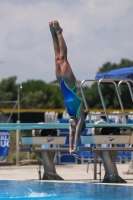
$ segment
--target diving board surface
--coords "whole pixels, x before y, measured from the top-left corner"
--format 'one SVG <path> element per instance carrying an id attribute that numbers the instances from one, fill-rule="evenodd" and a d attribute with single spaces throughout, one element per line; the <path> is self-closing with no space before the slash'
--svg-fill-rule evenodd
<path id="1" fill-rule="evenodd" d="M 0 123 L 0 130 L 32 130 L 49 129 L 58 129 L 56 130 L 63 129 L 69 129 L 69 123 L 46 123 L 42 124 L 34 123 Z M 96 127 L 94 128 L 111 127 L 127 128 L 131 129 L 133 128 L 133 124 L 97 124 L 87 123 L 86 126 L 86 128 L 91 128 Z"/>
<path id="2" fill-rule="evenodd" d="M 81 142 L 84 144 L 133 144 L 133 134 L 129 135 L 100 135 L 86 136 L 88 135 L 84 136 L 81 136 Z"/>
<path id="3" fill-rule="evenodd" d="M 24 145 L 31 145 L 40 144 L 38 145 L 47 144 L 65 144 L 66 140 L 66 136 L 55 136 L 57 137 L 53 136 L 55 137 L 49 136 L 45 137 L 41 136 L 42 137 L 38 136 L 29 137 L 25 136 L 22 136 L 21 138 L 23 146 Z"/>

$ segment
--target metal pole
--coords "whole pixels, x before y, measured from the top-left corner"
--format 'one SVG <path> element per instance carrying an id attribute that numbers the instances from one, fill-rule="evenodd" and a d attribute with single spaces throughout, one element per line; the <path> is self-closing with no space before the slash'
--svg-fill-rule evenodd
<path id="1" fill-rule="evenodd" d="M 94 154 L 94 180 L 98 179 L 97 178 L 97 156 L 95 152 Z"/>
<path id="2" fill-rule="evenodd" d="M 20 119 L 20 84 L 18 84 L 18 122 Z"/>
<path id="3" fill-rule="evenodd" d="M 20 130 L 16 130 L 16 165 L 19 165 L 20 160 L 19 149 L 20 133 Z M 20 123 L 19 119 L 17 122 L 18 123 Z"/>
<path id="4" fill-rule="evenodd" d="M 20 160 L 19 149 L 20 135 L 20 130 L 16 130 L 16 165 L 19 165 Z M 20 123 L 20 84 L 18 84 L 18 118 L 17 123 Z"/>

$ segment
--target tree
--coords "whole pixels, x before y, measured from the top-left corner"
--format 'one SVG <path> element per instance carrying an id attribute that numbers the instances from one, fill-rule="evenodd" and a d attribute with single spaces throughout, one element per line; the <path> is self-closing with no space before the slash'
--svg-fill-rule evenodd
<path id="1" fill-rule="evenodd" d="M 64 106 L 62 94 L 59 87 L 48 84 L 43 81 L 39 80 L 29 80 L 27 81 L 22 83 L 22 88 L 20 91 L 20 107 L 23 108 L 63 108 Z M 16 79 L 15 75 L 14 77 L 10 77 L 6 79 L 2 79 L 1 83 L 0 84 L 0 101 L 16 101 L 18 98 L 18 86 L 20 85 L 16 84 L 17 77 Z M 11 108 L 13 107 L 12 104 L 6 103 L 1 103 L 1 108 Z"/>
<path id="2" fill-rule="evenodd" d="M 46 83 L 40 80 L 29 80 L 26 82 L 22 83 L 21 98 L 21 107 L 26 108 L 60 108 L 64 107 L 63 102 L 63 100 L 61 92 L 59 87 L 58 86 L 54 86 Z"/>
<path id="3" fill-rule="evenodd" d="M 10 77 L 6 79 L 2 79 L 0 83 L 0 101 L 16 101 L 17 99 L 17 92 L 16 81 L 17 77 L 15 75 L 14 77 Z M 1 103 L 1 107 L 5 108 L 6 107 L 10 108 L 14 107 L 11 105 L 13 104 Z"/>

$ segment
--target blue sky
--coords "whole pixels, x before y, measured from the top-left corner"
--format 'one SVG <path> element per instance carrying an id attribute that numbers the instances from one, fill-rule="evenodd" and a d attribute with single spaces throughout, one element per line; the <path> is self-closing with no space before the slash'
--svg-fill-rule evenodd
<path id="1" fill-rule="evenodd" d="M 63 34 L 68 47 L 68 60 L 78 80 L 89 79 L 93 79 L 99 68 L 105 63 L 109 61 L 112 63 L 119 63 L 122 58 L 133 60 L 133 1 L 131 0 L 86 0 L 0 0 L 0 75 L 0 79 L 9 77 L 10 76 L 17 76 L 17 82 L 22 82 L 31 79 L 40 79 L 49 82 L 55 79 L 54 66 L 54 53 L 52 45 L 52 41 L 48 25 L 48 22 L 54 19 L 58 20 L 63 29 Z"/>

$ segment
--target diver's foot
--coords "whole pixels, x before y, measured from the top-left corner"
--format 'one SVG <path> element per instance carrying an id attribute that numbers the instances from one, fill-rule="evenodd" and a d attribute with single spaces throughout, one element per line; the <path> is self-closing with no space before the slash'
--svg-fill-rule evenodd
<path id="1" fill-rule="evenodd" d="M 64 31 L 63 30 L 60 26 L 58 21 L 57 20 L 53 20 L 55 21 L 52 21 L 53 25 L 54 28 L 56 33 L 59 34 L 60 34 Z"/>
<path id="2" fill-rule="evenodd" d="M 79 160 L 81 160 L 81 159 L 78 155 L 77 151 L 73 151 L 72 149 L 71 155 L 72 155 Z"/>
<path id="3" fill-rule="evenodd" d="M 73 150 L 74 149 L 69 149 L 70 155 L 71 153 Z"/>
<path id="4" fill-rule="evenodd" d="M 49 27 L 52 35 L 55 35 L 56 34 L 55 29 L 53 26 L 53 24 L 51 20 L 49 23 Z"/>
<path id="5" fill-rule="evenodd" d="M 85 120 L 88 114 L 89 116 L 90 111 L 89 109 L 88 111 L 84 112 L 85 118 Z"/>
<path id="6" fill-rule="evenodd" d="M 76 150 L 72 150 L 71 153 L 71 155 L 78 156 L 78 155 Z"/>

